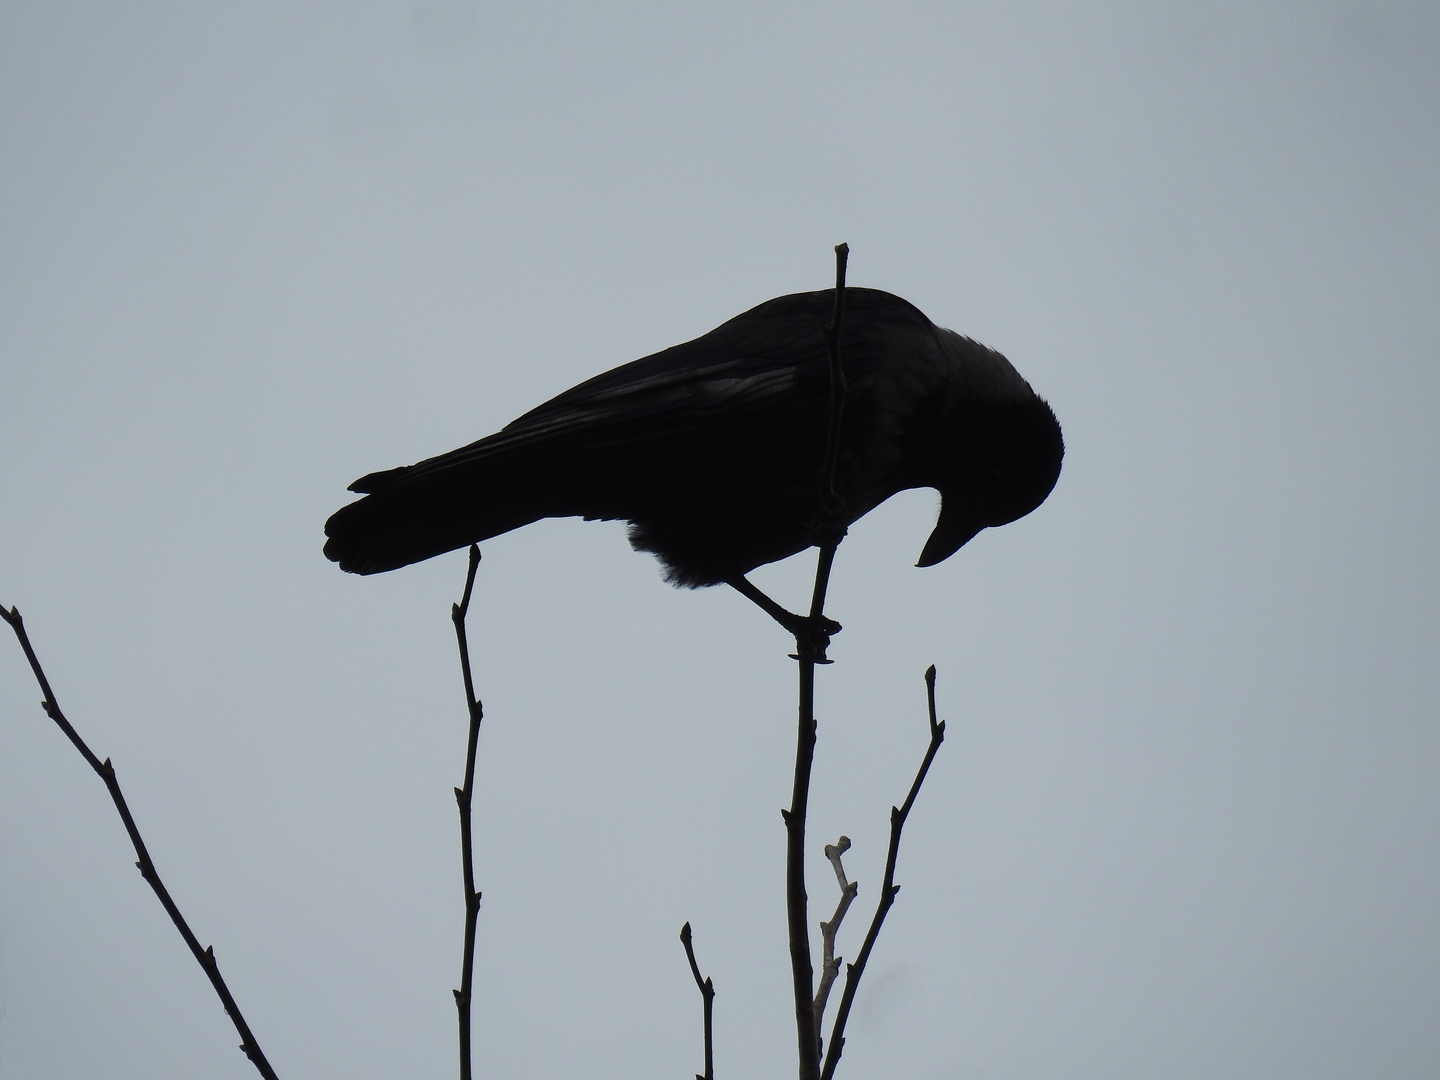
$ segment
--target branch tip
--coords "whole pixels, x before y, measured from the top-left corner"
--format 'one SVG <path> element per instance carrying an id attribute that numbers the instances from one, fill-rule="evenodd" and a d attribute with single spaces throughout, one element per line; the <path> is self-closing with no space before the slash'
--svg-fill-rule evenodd
<path id="1" fill-rule="evenodd" d="M 684 948 L 692 976 L 702 996 L 704 1057 L 705 1069 L 704 1074 L 696 1074 L 698 1080 L 713 1080 L 713 1001 L 715 994 L 712 978 L 701 975 L 693 948 L 691 925 L 688 921 L 682 927 L 679 936 Z"/>

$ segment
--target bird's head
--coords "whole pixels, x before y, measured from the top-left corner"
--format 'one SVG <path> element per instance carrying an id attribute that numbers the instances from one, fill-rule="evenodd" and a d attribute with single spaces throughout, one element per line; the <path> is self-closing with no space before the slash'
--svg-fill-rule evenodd
<path id="1" fill-rule="evenodd" d="M 1033 395 L 1027 400 L 1004 402 L 973 402 L 955 408 L 945 419 L 930 485 L 940 490 L 942 501 L 938 520 L 916 564 L 926 568 L 946 559 L 984 528 L 1003 525 L 1029 514 L 1043 502 L 1058 481 L 1064 449 L 1060 426 L 1047 403 Z"/>

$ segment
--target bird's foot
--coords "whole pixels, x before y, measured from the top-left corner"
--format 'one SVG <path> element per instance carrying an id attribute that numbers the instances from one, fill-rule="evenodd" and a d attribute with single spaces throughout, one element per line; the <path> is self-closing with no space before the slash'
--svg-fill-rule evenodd
<path id="1" fill-rule="evenodd" d="M 819 664 L 829 664 L 834 662 L 826 657 L 826 651 L 833 635 L 839 632 L 842 628 L 841 624 L 824 616 L 815 617 L 791 615 L 795 624 L 786 626 L 795 636 L 797 644 L 797 652 L 790 655 L 792 659 L 803 662 L 807 661 Z"/>
<path id="2" fill-rule="evenodd" d="M 832 663 L 826 656 L 826 650 L 833 636 L 842 630 L 841 624 L 822 615 L 812 617 L 791 612 L 774 601 L 744 577 L 740 576 L 726 583 L 752 601 L 795 637 L 797 645 L 797 654 L 791 654 L 794 659 L 822 664 Z"/>

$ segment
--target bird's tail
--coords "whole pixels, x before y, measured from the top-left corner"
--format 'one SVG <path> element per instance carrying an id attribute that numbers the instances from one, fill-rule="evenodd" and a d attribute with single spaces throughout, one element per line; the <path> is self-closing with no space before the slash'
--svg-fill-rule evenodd
<path id="1" fill-rule="evenodd" d="M 370 493 L 336 512 L 326 523 L 325 555 L 346 571 L 366 575 L 388 571 L 496 536 L 549 515 L 524 491 L 510 491 L 473 474 L 473 470 L 457 470 L 407 477 L 408 467 L 370 475 L 352 485 L 351 490 Z"/>

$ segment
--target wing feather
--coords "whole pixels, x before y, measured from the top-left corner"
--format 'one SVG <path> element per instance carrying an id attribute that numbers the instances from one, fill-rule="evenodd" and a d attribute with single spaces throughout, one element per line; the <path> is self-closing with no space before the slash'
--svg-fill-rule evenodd
<path id="1" fill-rule="evenodd" d="M 770 311 L 778 302 L 772 301 L 731 320 L 702 337 L 627 364 L 582 383 L 517 418 L 499 432 L 461 448 L 410 466 L 369 474 L 351 485 L 353 492 L 370 493 L 454 470 L 463 471 L 515 457 L 553 458 L 577 451 L 591 452 L 662 442 L 677 435 L 699 433 L 712 423 L 738 424 L 748 414 L 789 406 L 812 395 L 828 392 L 828 361 L 820 322 L 796 325 L 793 311 Z"/>

